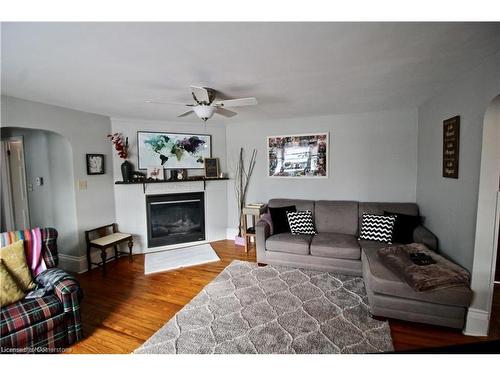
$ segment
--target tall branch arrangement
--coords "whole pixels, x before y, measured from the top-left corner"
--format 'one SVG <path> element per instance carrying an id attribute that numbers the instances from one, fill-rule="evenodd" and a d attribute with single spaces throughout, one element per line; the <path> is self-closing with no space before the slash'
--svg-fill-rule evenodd
<path id="1" fill-rule="evenodd" d="M 244 156 L 244 150 L 242 147 L 240 150 L 239 158 L 236 170 L 235 181 L 235 190 L 238 206 L 239 219 L 238 230 L 238 236 L 242 236 L 242 221 L 243 209 L 246 203 L 246 197 L 248 189 L 250 179 L 254 169 L 256 161 L 257 151 L 256 149 L 253 150 L 248 167 L 245 167 Z"/>

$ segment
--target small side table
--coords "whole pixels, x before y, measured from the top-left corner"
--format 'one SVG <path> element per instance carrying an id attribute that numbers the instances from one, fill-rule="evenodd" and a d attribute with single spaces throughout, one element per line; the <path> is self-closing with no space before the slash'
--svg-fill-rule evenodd
<path id="1" fill-rule="evenodd" d="M 87 245 L 87 255 L 88 271 L 91 270 L 92 265 L 102 266 L 102 272 L 104 276 L 106 272 L 107 250 L 109 248 L 114 248 L 114 255 L 108 259 L 117 259 L 122 255 L 128 255 L 130 263 L 132 259 L 133 238 L 131 234 L 118 232 L 118 227 L 116 223 L 112 223 L 101 227 L 85 231 L 85 237 Z M 101 251 L 101 262 L 97 263 L 93 263 L 91 260 L 91 250 L 93 247 Z M 129 249 L 128 253 L 120 251 L 119 252 L 118 245 L 126 242 Z M 92 239 L 91 238 L 94 234 L 98 235 Z M 109 233 L 110 229 L 112 233 Z"/>
<path id="2" fill-rule="evenodd" d="M 255 226 L 261 215 L 266 212 L 267 208 L 267 204 L 259 208 L 257 207 L 244 207 L 242 211 L 243 217 L 242 216 L 243 226 L 243 235 L 245 239 L 245 252 L 248 252 L 248 244 L 251 237 L 255 238 L 256 235 L 255 230 Z M 247 216 L 250 215 L 251 217 L 251 221 L 252 225 L 249 229 L 248 224 Z"/>

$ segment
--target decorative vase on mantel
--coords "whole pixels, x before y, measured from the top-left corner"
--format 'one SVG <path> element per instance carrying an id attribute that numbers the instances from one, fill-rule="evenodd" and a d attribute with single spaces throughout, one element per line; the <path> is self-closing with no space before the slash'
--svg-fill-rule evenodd
<path id="1" fill-rule="evenodd" d="M 124 161 L 121 165 L 121 170 L 123 182 L 131 182 L 133 177 L 133 166 L 127 159 L 129 155 L 128 150 L 129 145 L 128 142 L 128 137 L 123 137 L 122 133 L 116 132 L 107 136 L 111 141 L 116 151 L 118 156 Z"/>
<path id="2" fill-rule="evenodd" d="M 122 178 L 124 182 L 129 182 L 132 180 L 133 170 L 133 165 L 127 160 L 126 160 L 121 164 L 121 168 Z"/>

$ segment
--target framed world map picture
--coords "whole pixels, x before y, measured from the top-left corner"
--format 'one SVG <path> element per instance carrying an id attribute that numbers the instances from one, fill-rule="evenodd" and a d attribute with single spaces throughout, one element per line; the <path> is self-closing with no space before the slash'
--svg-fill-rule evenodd
<path id="1" fill-rule="evenodd" d="M 268 176 L 280 178 L 286 177 L 301 178 L 313 177 L 314 178 L 324 178 L 328 177 L 328 147 L 329 137 L 328 133 L 317 133 L 315 134 L 301 134 L 295 135 L 273 136 L 267 138 L 268 156 Z"/>
<path id="2" fill-rule="evenodd" d="M 204 159 L 211 157 L 211 135 L 152 132 L 144 132 L 140 131 L 137 136 L 138 142 L 138 161 L 139 169 L 147 169 L 148 167 L 161 166 L 165 169 L 204 169 Z"/>

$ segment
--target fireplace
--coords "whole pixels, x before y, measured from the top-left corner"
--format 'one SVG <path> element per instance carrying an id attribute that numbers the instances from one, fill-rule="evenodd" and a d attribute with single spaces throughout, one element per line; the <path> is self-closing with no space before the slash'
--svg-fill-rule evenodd
<path id="1" fill-rule="evenodd" d="M 184 193 L 146 196 L 147 227 L 148 235 L 148 247 L 153 247 L 205 240 L 204 196 L 204 192 L 196 192 L 192 193 Z"/>

